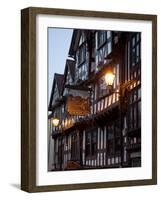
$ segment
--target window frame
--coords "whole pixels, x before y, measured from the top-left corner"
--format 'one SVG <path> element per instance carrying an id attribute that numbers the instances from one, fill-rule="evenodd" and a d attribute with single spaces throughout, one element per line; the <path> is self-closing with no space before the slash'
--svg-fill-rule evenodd
<path id="1" fill-rule="evenodd" d="M 97 50 L 98 50 L 103 46 L 106 44 L 107 40 L 107 31 L 103 30 L 99 30 L 98 32 L 97 30 Z M 99 38 L 103 37 L 103 38 L 102 42 L 101 39 Z"/>
<path id="2" fill-rule="evenodd" d="M 77 65 L 78 69 L 85 61 L 86 63 L 86 54 L 87 50 L 86 45 L 86 39 L 85 41 L 81 43 L 82 44 L 78 47 L 77 54 Z M 82 54 L 81 56 L 79 55 Z M 82 59 L 81 57 L 82 55 Z"/>
<path id="3" fill-rule="evenodd" d="M 141 104 L 141 90 L 141 85 L 136 86 L 135 88 L 131 89 L 131 90 L 128 95 L 128 103 L 129 101 L 128 106 L 128 130 L 130 131 L 135 130 L 141 128 L 141 105 L 140 106 L 140 116 L 139 113 L 139 104 Z M 136 100 L 134 97 L 134 93 L 136 90 Z M 138 98 L 139 91 L 140 89 L 140 94 Z M 139 115 L 140 117 L 140 123 L 139 120 Z M 136 115 L 135 117 L 135 113 L 136 111 Z"/>
<path id="4" fill-rule="evenodd" d="M 117 119 L 116 120 L 107 125 L 106 129 L 107 131 L 107 151 L 106 149 L 107 153 L 107 157 L 108 156 L 116 155 L 121 153 L 121 138 L 120 125 L 120 121 L 121 120 Z M 112 130 L 112 135 L 113 135 L 110 139 L 109 136 L 109 127 L 113 127 L 111 128 Z M 119 132 L 120 134 L 118 135 L 116 131 L 116 124 L 118 124 Z M 120 141 L 120 152 L 118 149 L 118 145 L 115 143 L 118 141 Z M 110 146 L 110 144 L 112 147 L 112 152 Z"/>
<path id="5" fill-rule="evenodd" d="M 92 157 L 92 158 L 97 156 L 97 144 L 98 140 L 97 138 L 98 134 L 98 130 L 95 128 L 96 129 L 89 130 L 86 132 L 85 137 L 85 156 L 87 159 Z M 88 142 L 87 144 L 87 137 L 89 137 Z M 94 150 L 93 148 L 94 145 Z M 87 151 L 88 148 L 88 153 Z"/>
<path id="6" fill-rule="evenodd" d="M 142 33 L 138 32 L 136 33 L 135 33 L 131 36 L 130 41 L 130 67 L 131 69 L 135 68 L 135 67 L 141 60 L 141 34 Z M 137 46 L 139 49 L 138 61 L 137 59 Z M 135 51 L 134 56 L 133 58 L 133 49 Z M 137 36 L 139 37 L 137 41 Z M 133 60 L 134 58 L 134 63 L 133 65 Z M 133 41 L 135 41 L 134 43 L 133 45 Z"/>
<path id="7" fill-rule="evenodd" d="M 71 160 L 76 160 L 76 159 L 78 156 L 77 151 L 78 153 L 78 136 L 76 132 L 75 132 L 71 134 Z"/>

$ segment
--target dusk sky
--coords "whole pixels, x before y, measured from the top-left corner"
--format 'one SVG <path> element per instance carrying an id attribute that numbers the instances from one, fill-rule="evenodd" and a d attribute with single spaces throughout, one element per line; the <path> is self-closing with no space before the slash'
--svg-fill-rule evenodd
<path id="1" fill-rule="evenodd" d="M 50 97 L 51 92 L 54 73 L 64 73 L 64 69 L 66 60 L 68 57 L 68 53 L 70 45 L 73 29 L 54 28 L 48 28 L 48 102 Z"/>

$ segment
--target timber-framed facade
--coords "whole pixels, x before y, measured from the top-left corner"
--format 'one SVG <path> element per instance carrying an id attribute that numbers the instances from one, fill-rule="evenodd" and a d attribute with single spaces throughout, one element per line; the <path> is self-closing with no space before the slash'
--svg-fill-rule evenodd
<path id="1" fill-rule="evenodd" d="M 67 58 L 64 70 L 64 74 L 54 74 L 53 83 L 48 110 L 50 111 L 49 118 L 49 151 L 48 171 L 102 168 L 133 167 L 141 167 L 141 52 L 141 34 L 137 32 L 125 32 L 98 30 L 82 30 L 74 29 L 69 50 L 69 58 Z M 80 96 L 84 98 L 88 98 L 89 103 L 90 112 L 84 116 L 76 115 L 72 115 L 67 112 L 67 100 L 69 96 Z M 116 75 L 111 90 L 107 85 L 104 76 L 109 68 Z M 53 126 L 52 119 L 55 117 L 59 118 L 60 122 L 58 126 Z M 79 89 L 73 89 L 74 87 Z"/>

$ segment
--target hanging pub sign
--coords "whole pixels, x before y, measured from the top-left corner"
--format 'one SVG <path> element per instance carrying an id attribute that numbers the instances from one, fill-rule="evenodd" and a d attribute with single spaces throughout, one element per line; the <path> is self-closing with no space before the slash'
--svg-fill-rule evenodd
<path id="1" fill-rule="evenodd" d="M 79 96 L 68 96 L 67 99 L 67 106 L 66 104 L 67 111 L 70 115 L 74 115 L 85 116 L 89 114 L 90 113 L 90 109 L 89 100 L 87 97 L 86 99 Z"/>

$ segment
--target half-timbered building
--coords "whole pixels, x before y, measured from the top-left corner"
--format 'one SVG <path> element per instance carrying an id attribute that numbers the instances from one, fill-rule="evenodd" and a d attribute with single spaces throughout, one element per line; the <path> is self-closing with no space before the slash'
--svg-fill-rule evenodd
<path id="1" fill-rule="evenodd" d="M 141 34 L 134 32 L 123 32 L 99 30 L 74 30 L 69 51 L 69 57 L 66 62 L 64 73 L 63 75 L 55 74 L 49 106 L 51 112 L 49 122 L 55 117 L 59 119 L 59 125 L 55 126 L 50 123 L 50 129 L 52 137 L 51 141 L 54 147 L 52 151 L 52 155 L 53 161 L 51 170 L 59 170 L 99 168 L 134 167 L 141 167 Z M 68 107 L 68 99 L 75 97 L 75 103 L 72 104 L 78 106 L 76 99 L 82 98 L 88 101 L 88 108 L 85 108 L 86 112 L 69 112 Z M 111 88 L 106 84 L 106 73 L 111 70 L 115 77 Z"/>

